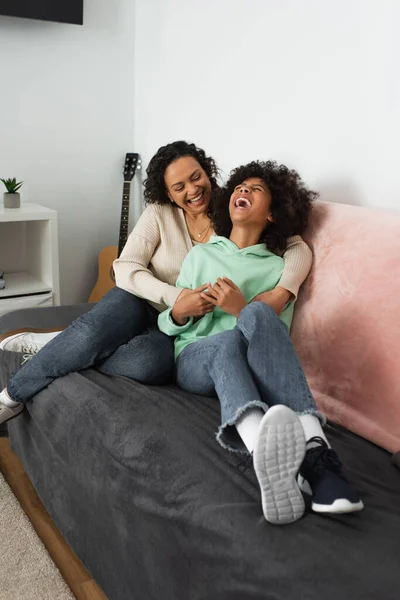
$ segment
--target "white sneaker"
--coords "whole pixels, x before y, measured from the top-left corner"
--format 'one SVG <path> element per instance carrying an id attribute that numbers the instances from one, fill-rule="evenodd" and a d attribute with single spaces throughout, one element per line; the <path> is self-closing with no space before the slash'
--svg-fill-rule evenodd
<path id="1" fill-rule="evenodd" d="M 22 412 L 25 406 L 23 403 L 15 403 L 15 406 L 10 406 L 2 402 L 4 401 L 8 403 L 13 401 L 7 394 L 6 390 L 3 390 L 0 394 L 0 424 L 1 424 L 17 416 Z"/>
<path id="2" fill-rule="evenodd" d="M 306 450 L 306 444 L 304 432 L 300 419 L 295 412 L 283 405 L 278 405 L 270 408 L 264 416 L 260 425 L 253 455 L 254 468 L 261 488 L 262 503 L 264 515 L 267 521 L 274 524 L 286 524 L 294 522 L 303 516 L 305 509 L 304 499 L 297 483 L 297 475 L 304 458 Z"/>
<path id="3" fill-rule="evenodd" d="M 11 351 L 33 355 L 38 352 L 50 341 L 60 333 L 60 331 L 41 333 L 28 332 L 24 332 L 8 336 L 0 342 L 0 349 L 6 351 Z"/>

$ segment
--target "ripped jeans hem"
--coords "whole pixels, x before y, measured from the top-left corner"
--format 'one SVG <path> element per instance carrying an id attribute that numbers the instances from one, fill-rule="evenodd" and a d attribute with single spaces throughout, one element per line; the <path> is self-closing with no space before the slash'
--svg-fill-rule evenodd
<path id="1" fill-rule="evenodd" d="M 256 400 L 247 403 L 247 404 L 238 408 L 234 416 L 219 426 L 218 430 L 216 433 L 216 439 L 223 448 L 231 452 L 242 455 L 244 454 L 248 455 L 249 451 L 245 446 L 240 437 L 238 432 L 236 432 L 239 440 L 239 444 L 243 447 L 239 447 L 235 445 L 227 438 L 226 431 L 227 427 L 235 427 L 238 420 L 246 411 L 252 408 L 260 408 L 266 412 L 268 411 L 269 407 L 266 403 Z M 299 417 L 305 415 L 312 415 L 318 418 L 323 428 L 326 424 L 326 416 L 315 408 L 311 408 L 301 411 L 294 411 Z"/>
<path id="2" fill-rule="evenodd" d="M 250 454 L 241 439 L 238 433 L 237 434 L 241 448 L 234 445 L 226 438 L 226 427 L 235 427 L 238 420 L 246 411 L 252 408 L 261 408 L 265 413 L 269 408 L 267 404 L 259 400 L 254 400 L 238 408 L 233 417 L 232 417 L 219 426 L 216 436 L 218 443 L 225 449 L 231 452 L 242 454 Z"/>

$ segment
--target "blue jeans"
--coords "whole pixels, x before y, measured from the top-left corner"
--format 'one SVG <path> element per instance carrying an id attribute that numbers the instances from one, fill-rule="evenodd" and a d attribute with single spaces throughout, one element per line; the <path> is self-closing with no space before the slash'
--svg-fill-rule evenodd
<path id="1" fill-rule="evenodd" d="M 221 407 L 221 425 L 217 433 L 217 439 L 222 446 L 230 450 L 246 452 L 246 449 L 234 425 L 242 414 L 251 407 L 259 407 L 266 412 L 271 405 L 284 404 L 299 414 L 314 414 L 324 421 L 323 417 L 318 411 L 286 327 L 271 308 L 262 302 L 255 302 L 248 305 L 241 311 L 234 329 L 214 335 L 186 346 L 177 359 L 176 366 L 177 385 L 189 392 L 206 395 L 217 394 Z"/>
<path id="2" fill-rule="evenodd" d="M 157 312 L 145 301 L 115 286 L 87 313 L 81 316 L 68 327 L 47 344 L 12 376 L 7 386 L 8 393 L 16 401 L 25 402 L 51 383 L 56 378 L 94 366 L 105 373 L 125 376 L 146 384 L 164 384 L 170 380 L 174 369 L 173 339 L 160 332 L 157 327 Z"/>

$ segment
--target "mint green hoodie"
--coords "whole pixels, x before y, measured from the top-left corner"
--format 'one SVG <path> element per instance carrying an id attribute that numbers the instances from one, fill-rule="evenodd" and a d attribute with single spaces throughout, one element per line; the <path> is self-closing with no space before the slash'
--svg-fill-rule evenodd
<path id="1" fill-rule="evenodd" d="M 229 239 L 219 236 L 212 236 L 208 243 L 195 246 L 188 254 L 183 263 L 176 285 L 183 288 L 193 289 L 208 282 L 214 284 L 217 278 L 225 276 L 232 280 L 241 290 L 248 303 L 259 293 L 273 289 L 278 283 L 281 277 L 284 265 L 284 260 L 268 250 L 263 243 L 240 249 Z M 217 306 L 212 313 L 207 314 L 195 322 L 190 318 L 186 324 L 182 326 L 175 324 L 171 317 L 171 307 L 158 316 L 158 325 L 160 330 L 170 336 L 177 336 L 175 340 L 175 359 L 187 345 L 209 336 L 234 328 L 237 321 L 236 317 L 226 313 Z M 281 319 L 290 330 L 293 314 L 293 303 L 288 303 L 280 315 Z"/>

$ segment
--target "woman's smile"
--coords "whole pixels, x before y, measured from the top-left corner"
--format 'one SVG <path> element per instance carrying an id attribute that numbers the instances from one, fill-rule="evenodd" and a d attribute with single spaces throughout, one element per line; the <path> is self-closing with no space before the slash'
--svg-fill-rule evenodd
<path id="1" fill-rule="evenodd" d="M 201 206 L 204 202 L 204 190 L 201 191 L 201 192 L 194 197 L 190 199 L 189 198 L 186 202 L 192 206 Z"/>

